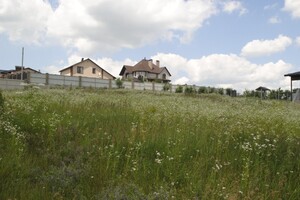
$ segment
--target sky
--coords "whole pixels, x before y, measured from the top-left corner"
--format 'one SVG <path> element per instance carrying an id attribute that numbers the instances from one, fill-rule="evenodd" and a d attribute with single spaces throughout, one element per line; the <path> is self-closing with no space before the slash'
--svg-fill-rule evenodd
<path id="1" fill-rule="evenodd" d="M 81 58 L 89 58 L 113 75 L 118 77 L 123 65 L 133 65 L 144 58 L 156 60 L 160 60 L 161 66 L 166 66 L 172 75 L 171 79 L 173 84 L 185 84 L 216 87 L 231 88 L 241 91 L 248 90 L 253 90 L 260 86 L 267 87 L 271 89 L 289 89 L 290 79 L 283 74 L 300 71 L 300 0 L 146 0 L 25 0 L 0 0 L 0 69 L 13 69 L 18 65 L 22 65 L 22 47 L 24 47 L 24 66 L 39 70 L 44 73 L 58 74 L 61 69 L 81 61 Z M 300 87 L 300 81 L 294 83 L 295 87 Z"/>

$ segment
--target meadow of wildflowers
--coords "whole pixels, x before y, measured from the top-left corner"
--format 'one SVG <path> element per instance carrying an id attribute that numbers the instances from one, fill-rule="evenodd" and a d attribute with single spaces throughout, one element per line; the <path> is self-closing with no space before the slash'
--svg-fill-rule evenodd
<path id="1" fill-rule="evenodd" d="M 120 90 L 83 90 L 79 89 L 67 90 L 50 89 L 46 90 L 31 90 L 20 91 L 1 91 L 0 98 L 0 199 L 232 199 L 300 199 L 300 105 L 285 101 L 276 101 L 247 98 L 232 98 L 214 94 L 191 95 Z"/>

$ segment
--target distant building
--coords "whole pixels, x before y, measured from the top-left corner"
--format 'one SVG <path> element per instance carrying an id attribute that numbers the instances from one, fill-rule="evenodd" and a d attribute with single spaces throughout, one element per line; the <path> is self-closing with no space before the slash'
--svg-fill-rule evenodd
<path id="1" fill-rule="evenodd" d="M 165 67 L 160 67 L 160 61 L 156 59 L 156 63 L 154 64 L 152 59 L 147 60 L 146 57 L 139 62 L 133 66 L 125 65 L 123 67 L 119 75 L 123 77 L 121 78 L 125 80 L 131 79 L 135 81 L 148 81 L 152 82 L 153 81 L 159 81 L 165 83 L 167 83 L 171 81 L 170 79 L 171 75 L 167 68 Z"/>
<path id="2" fill-rule="evenodd" d="M 115 77 L 98 65 L 90 59 L 85 59 L 81 58 L 83 59 L 79 62 L 75 64 L 63 69 L 59 71 L 60 73 L 60 75 L 71 76 L 79 76 L 96 78 L 103 79 L 115 79 Z"/>
<path id="3" fill-rule="evenodd" d="M 41 72 L 28 67 L 16 66 L 15 65 L 15 70 L 0 70 L 0 78 L 17 79 L 21 79 L 26 80 L 27 78 L 27 74 L 30 73 L 39 73 Z M 22 75 L 23 72 L 23 77 Z"/>

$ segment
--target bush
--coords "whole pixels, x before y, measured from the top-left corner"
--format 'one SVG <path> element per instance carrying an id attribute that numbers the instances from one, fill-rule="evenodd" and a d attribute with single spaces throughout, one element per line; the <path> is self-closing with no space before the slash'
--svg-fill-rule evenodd
<path id="1" fill-rule="evenodd" d="M 218 88 L 217 90 L 218 94 L 223 95 L 224 93 L 224 89 L 222 88 Z"/>
<path id="2" fill-rule="evenodd" d="M 184 92 L 186 93 L 184 94 L 191 94 L 196 93 L 195 89 L 191 86 L 187 86 L 189 87 L 186 87 Z"/>
<path id="3" fill-rule="evenodd" d="M 171 84 L 167 83 L 163 86 L 163 91 L 169 91 L 170 89 L 170 85 Z"/>
<path id="4" fill-rule="evenodd" d="M 199 86 L 198 92 L 199 94 L 206 93 L 206 87 L 202 86 L 200 88 Z"/>
<path id="5" fill-rule="evenodd" d="M 123 86 L 123 81 L 119 78 L 117 79 L 116 80 L 116 84 L 118 88 L 122 88 Z"/>
<path id="6" fill-rule="evenodd" d="M 178 86 L 175 91 L 175 93 L 182 93 L 183 91 L 183 87 L 182 86 Z"/>

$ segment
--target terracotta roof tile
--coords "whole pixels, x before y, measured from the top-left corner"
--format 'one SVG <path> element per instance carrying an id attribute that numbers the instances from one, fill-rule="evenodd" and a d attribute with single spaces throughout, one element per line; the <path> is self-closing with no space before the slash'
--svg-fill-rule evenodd
<path id="1" fill-rule="evenodd" d="M 169 74 L 170 74 L 166 67 L 160 67 L 153 63 L 152 59 L 148 60 L 146 59 L 142 59 L 142 60 L 133 66 L 125 65 L 123 67 L 119 75 L 123 75 L 125 72 L 125 71 L 129 73 L 138 72 L 138 71 L 154 73 L 155 74 L 159 74 L 165 69 L 167 70 Z"/>

